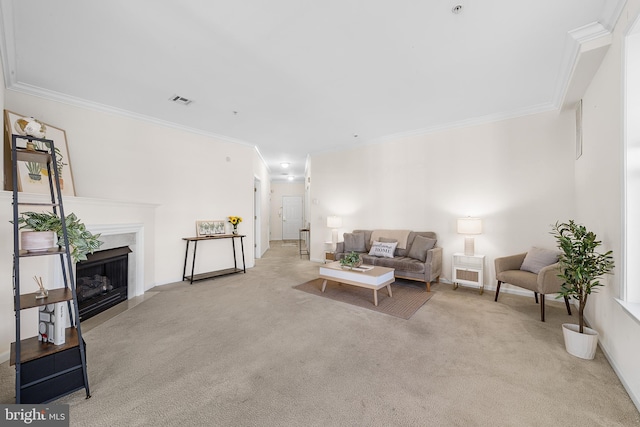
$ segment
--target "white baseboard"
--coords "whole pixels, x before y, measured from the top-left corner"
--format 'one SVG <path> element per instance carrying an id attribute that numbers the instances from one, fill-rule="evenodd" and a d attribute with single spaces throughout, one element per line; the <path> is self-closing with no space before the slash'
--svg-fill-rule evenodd
<path id="1" fill-rule="evenodd" d="M 603 345 L 601 340 L 599 340 L 598 344 L 604 355 L 607 360 L 613 369 L 635 406 L 640 412 L 640 396 L 637 396 L 626 381 L 623 373 L 610 355 L 606 347 Z M 585 315 L 585 321 L 588 325 L 590 324 L 588 320 Z"/>

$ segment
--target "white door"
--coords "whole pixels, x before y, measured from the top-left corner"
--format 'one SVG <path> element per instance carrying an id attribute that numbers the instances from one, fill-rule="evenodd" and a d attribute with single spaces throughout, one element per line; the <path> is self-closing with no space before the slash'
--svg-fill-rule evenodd
<path id="1" fill-rule="evenodd" d="M 299 239 L 299 231 L 302 227 L 303 223 L 303 200 L 302 196 L 283 196 L 282 201 L 283 212 L 282 219 L 282 240 L 295 240 Z"/>

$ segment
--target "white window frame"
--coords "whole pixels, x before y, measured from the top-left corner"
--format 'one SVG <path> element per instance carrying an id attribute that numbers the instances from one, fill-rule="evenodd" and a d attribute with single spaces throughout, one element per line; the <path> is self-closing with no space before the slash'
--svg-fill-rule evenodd
<path id="1" fill-rule="evenodd" d="M 624 102 L 623 109 L 623 132 L 625 144 L 623 152 L 624 167 L 623 228 L 624 251 L 623 256 L 625 266 L 620 291 L 621 298 L 616 300 L 630 316 L 640 323 L 640 261 L 640 124 L 637 119 L 633 120 L 640 112 L 640 20 L 637 16 L 635 23 L 630 27 L 625 36 L 623 48 L 623 86 L 622 90 Z"/>

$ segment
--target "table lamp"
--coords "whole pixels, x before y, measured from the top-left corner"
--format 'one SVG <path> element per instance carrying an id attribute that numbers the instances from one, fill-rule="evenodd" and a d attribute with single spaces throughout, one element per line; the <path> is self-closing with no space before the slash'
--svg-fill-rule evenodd
<path id="1" fill-rule="evenodd" d="M 457 233 L 465 235 L 465 239 L 464 254 L 468 256 L 474 256 L 474 237 L 471 235 L 482 234 L 482 222 L 480 218 L 467 217 L 465 218 L 459 218 L 457 221 Z"/>
<path id="2" fill-rule="evenodd" d="M 327 227 L 332 229 L 332 251 L 335 252 L 338 240 L 338 230 L 342 225 L 342 218 L 337 216 L 327 216 Z"/>

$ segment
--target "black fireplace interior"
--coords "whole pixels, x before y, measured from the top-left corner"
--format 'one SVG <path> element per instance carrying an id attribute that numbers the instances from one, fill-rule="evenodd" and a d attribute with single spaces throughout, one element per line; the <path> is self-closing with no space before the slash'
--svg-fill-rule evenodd
<path id="1" fill-rule="evenodd" d="M 86 320 L 128 299 L 128 254 L 132 252 L 128 246 L 95 252 L 87 255 L 87 260 L 76 263 L 76 283 L 79 313 L 81 321 Z"/>

